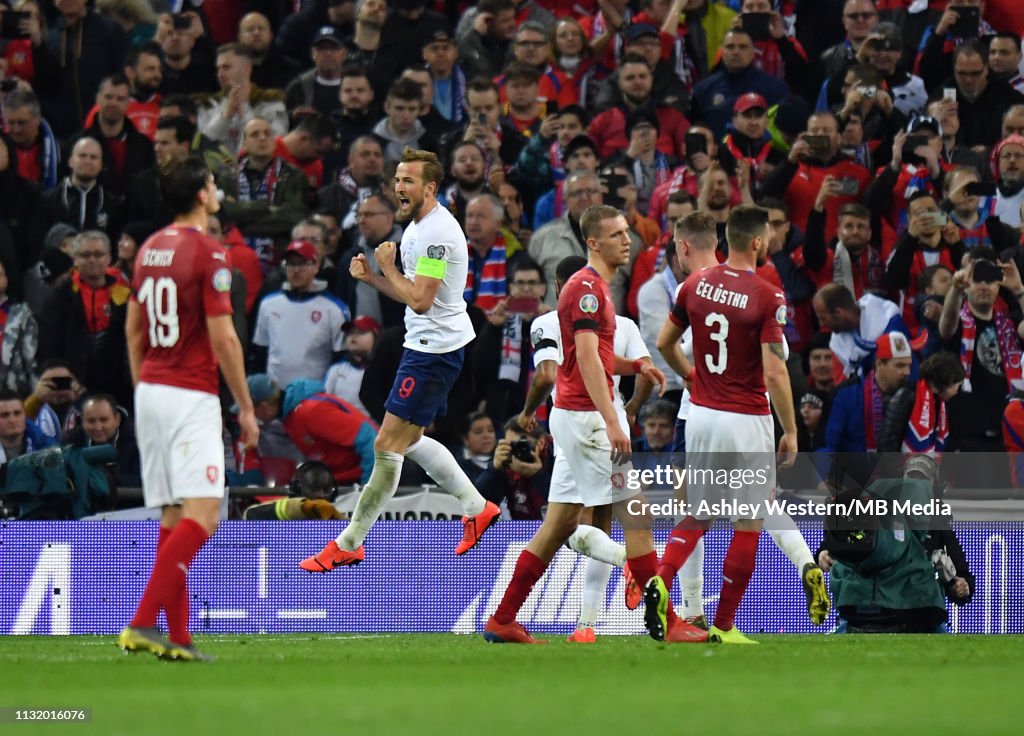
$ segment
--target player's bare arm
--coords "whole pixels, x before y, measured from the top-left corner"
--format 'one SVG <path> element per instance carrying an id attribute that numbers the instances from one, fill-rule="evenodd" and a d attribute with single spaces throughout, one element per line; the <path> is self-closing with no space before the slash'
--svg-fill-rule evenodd
<path id="1" fill-rule="evenodd" d="M 624 407 L 627 417 L 628 423 L 631 427 L 635 422 L 640 410 L 652 394 L 656 382 L 650 378 L 643 372 L 636 374 L 633 394 Z M 637 360 L 643 361 L 653 367 L 653 364 L 650 358 L 641 358 Z M 660 385 L 661 390 L 659 395 L 664 395 L 665 385 L 663 381 Z"/>
<path id="2" fill-rule="evenodd" d="M 241 440 L 244 450 L 253 450 L 257 445 L 260 431 L 254 413 L 253 403 L 247 386 L 242 349 L 233 324 L 231 314 L 206 317 L 206 321 L 211 347 L 221 372 L 232 396 L 239 408 L 238 419 L 242 432 Z"/>
<path id="3" fill-rule="evenodd" d="M 128 304 L 126 316 L 125 331 L 131 378 L 133 386 L 138 384 L 142 361 L 145 351 L 145 331 L 141 309 L 138 303 L 133 299 Z"/>
<path id="4" fill-rule="evenodd" d="M 517 423 L 524 431 L 531 432 L 536 428 L 536 421 L 535 414 L 538 409 L 549 397 L 556 382 L 557 370 L 557 363 L 553 360 L 545 360 L 538 365 L 533 376 L 524 407 L 517 419 Z"/>
<path id="5" fill-rule="evenodd" d="M 412 282 L 398 271 L 395 261 L 397 247 L 394 242 L 388 241 L 376 247 L 373 257 L 381 271 L 380 275 L 374 274 L 365 262 L 362 267 L 370 278 L 363 279 L 386 295 L 405 304 L 418 314 L 423 314 L 430 309 L 443 281 L 418 272 Z M 366 258 L 361 253 L 357 258 Z"/>
<path id="6" fill-rule="evenodd" d="M 788 468 L 794 464 L 797 450 L 797 432 L 794 407 L 788 370 L 784 358 L 784 344 L 780 343 L 762 343 L 762 357 L 765 383 L 774 409 L 785 434 L 779 441 L 780 468 Z"/>
<path id="7" fill-rule="evenodd" d="M 607 433 L 612 446 L 611 454 L 613 463 L 622 464 L 631 457 L 631 444 L 619 423 L 608 387 L 598 349 L 599 341 L 598 335 L 593 332 L 577 332 L 574 337 L 579 372 L 591 401 L 606 423 Z"/>
<path id="8" fill-rule="evenodd" d="M 680 341 L 685 331 L 670 320 L 666 320 L 656 340 L 656 347 L 671 368 L 685 380 L 689 379 L 693 367 L 684 355 Z"/>

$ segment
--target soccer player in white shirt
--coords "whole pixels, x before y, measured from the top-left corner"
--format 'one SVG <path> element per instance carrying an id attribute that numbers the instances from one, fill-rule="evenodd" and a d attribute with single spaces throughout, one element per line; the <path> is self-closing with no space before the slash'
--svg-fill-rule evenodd
<path id="1" fill-rule="evenodd" d="M 384 242 L 375 249 L 374 258 L 381 273 L 375 273 L 362 253 L 350 262 L 350 273 L 392 299 L 406 304 L 404 353 L 386 407 L 386 413 L 374 445 L 375 461 L 373 472 L 361 495 L 348 527 L 319 553 L 300 562 L 300 568 L 313 572 L 326 572 L 336 567 L 357 564 L 364 559 L 363 541 L 386 503 L 395 494 L 405 456 L 417 462 L 443 489 L 458 498 L 464 509 L 464 534 L 454 553 L 460 555 L 471 549 L 500 514 L 500 508 L 482 497 L 445 446 L 424 435 L 424 429 L 447 410 L 447 397 L 462 368 L 464 347 L 475 336 L 463 296 L 468 271 L 468 251 L 465 235 L 455 219 L 436 199 L 445 171 L 434 153 L 406 148 L 393 180 L 400 207 L 398 217 L 409 221 L 401 241 L 404 274 L 396 269 L 396 243 Z"/>

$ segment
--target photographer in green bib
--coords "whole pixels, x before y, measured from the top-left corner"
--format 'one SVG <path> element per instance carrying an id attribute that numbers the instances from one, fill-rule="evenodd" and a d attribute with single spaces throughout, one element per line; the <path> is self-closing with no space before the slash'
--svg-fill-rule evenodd
<path id="1" fill-rule="evenodd" d="M 974 581 L 962 548 L 950 526 L 949 508 L 942 500 L 942 483 L 937 462 L 926 454 L 909 455 L 902 464 L 902 477 L 877 479 L 865 488 L 838 494 L 833 512 L 826 516 L 824 539 L 817 555 L 821 568 L 831 572 L 830 588 L 841 619 L 834 633 L 948 633 L 946 599 L 963 606 L 974 592 Z"/>

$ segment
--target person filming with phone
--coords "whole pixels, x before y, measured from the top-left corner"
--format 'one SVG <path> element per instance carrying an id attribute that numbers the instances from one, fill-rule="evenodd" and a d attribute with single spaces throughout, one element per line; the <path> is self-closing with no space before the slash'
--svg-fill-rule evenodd
<path id="1" fill-rule="evenodd" d="M 813 208 L 825 177 L 832 176 L 843 186 L 843 193 L 829 198 L 825 205 L 826 220 L 824 235 L 826 242 L 837 235 L 839 210 L 845 204 L 858 201 L 872 178 L 868 170 L 840 152 L 841 140 L 838 119 L 830 112 L 818 112 L 809 117 L 806 128 L 793 145 L 787 158 L 764 179 L 761 195 L 783 199 L 791 210 L 791 222 L 801 230 L 806 232 L 808 215 Z"/>
<path id="2" fill-rule="evenodd" d="M 54 442 L 58 442 L 64 432 L 75 427 L 80 416 L 78 402 L 86 389 L 79 382 L 67 361 L 60 359 L 51 359 L 42 365 L 40 376 L 31 395 L 25 399 L 24 408 L 26 416 L 34 421 L 42 434 Z"/>
<path id="3" fill-rule="evenodd" d="M 939 331 L 947 349 L 959 354 L 966 375 L 960 393 L 948 402 L 950 436 L 946 446 L 946 451 L 999 452 L 1003 450 L 1001 427 L 1007 395 L 1024 387 L 1021 365 L 1021 345 L 1016 322 L 1008 313 L 997 308 L 1002 287 L 1003 300 L 1008 302 L 1012 315 L 1024 294 L 1020 274 L 1015 264 L 997 260 L 995 251 L 979 247 L 969 251 L 968 262 L 954 274 L 952 286 L 946 296 L 939 322 Z M 978 477 L 973 487 L 983 487 L 990 477 Z M 986 476 L 995 469 L 978 466 L 979 475 Z"/>
<path id="4" fill-rule="evenodd" d="M 954 272 L 966 249 L 958 227 L 940 207 L 936 196 L 926 191 L 917 191 L 910 199 L 908 206 L 908 227 L 889 257 L 884 280 L 890 289 L 899 290 L 903 298 L 903 320 L 913 328 L 917 324 L 913 306 L 917 295 L 918 278 L 927 266 L 939 263 Z"/>

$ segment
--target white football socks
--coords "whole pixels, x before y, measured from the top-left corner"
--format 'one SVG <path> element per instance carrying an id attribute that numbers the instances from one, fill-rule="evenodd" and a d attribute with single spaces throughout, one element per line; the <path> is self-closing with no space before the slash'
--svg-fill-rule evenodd
<path id="1" fill-rule="evenodd" d="M 681 610 L 681 616 L 686 619 L 704 615 L 702 595 L 703 589 L 704 540 L 703 535 L 695 545 L 691 553 L 677 573 L 677 578 L 679 582 L 682 603 Z"/>
<path id="2" fill-rule="evenodd" d="M 595 627 L 598 615 L 605 605 L 607 587 L 612 570 L 612 565 L 590 557 L 586 562 L 580 614 L 577 625 L 578 629 Z"/>
<path id="3" fill-rule="evenodd" d="M 468 516 L 475 516 L 484 510 L 486 501 L 459 465 L 452 453 L 443 445 L 435 440 L 425 435 L 406 450 L 405 456 L 415 462 L 446 492 L 458 499 L 463 506 L 464 514 Z"/>
<path id="4" fill-rule="evenodd" d="M 766 529 L 776 545 L 786 556 L 801 574 L 806 563 L 813 563 L 814 559 L 805 540 L 793 520 L 787 513 L 781 516 L 772 516 L 771 521 L 771 527 Z"/>
<path id="5" fill-rule="evenodd" d="M 342 550 L 355 551 L 362 543 L 386 504 L 394 495 L 397 489 L 404 457 L 400 454 L 386 451 L 374 451 L 375 463 L 369 480 L 362 490 L 348 526 L 335 540 Z"/>
<path id="6" fill-rule="evenodd" d="M 566 543 L 569 548 L 577 553 L 598 561 L 620 568 L 624 567 L 626 560 L 626 550 L 624 546 L 614 541 L 602 530 L 593 526 L 580 524 L 569 538 Z"/>

